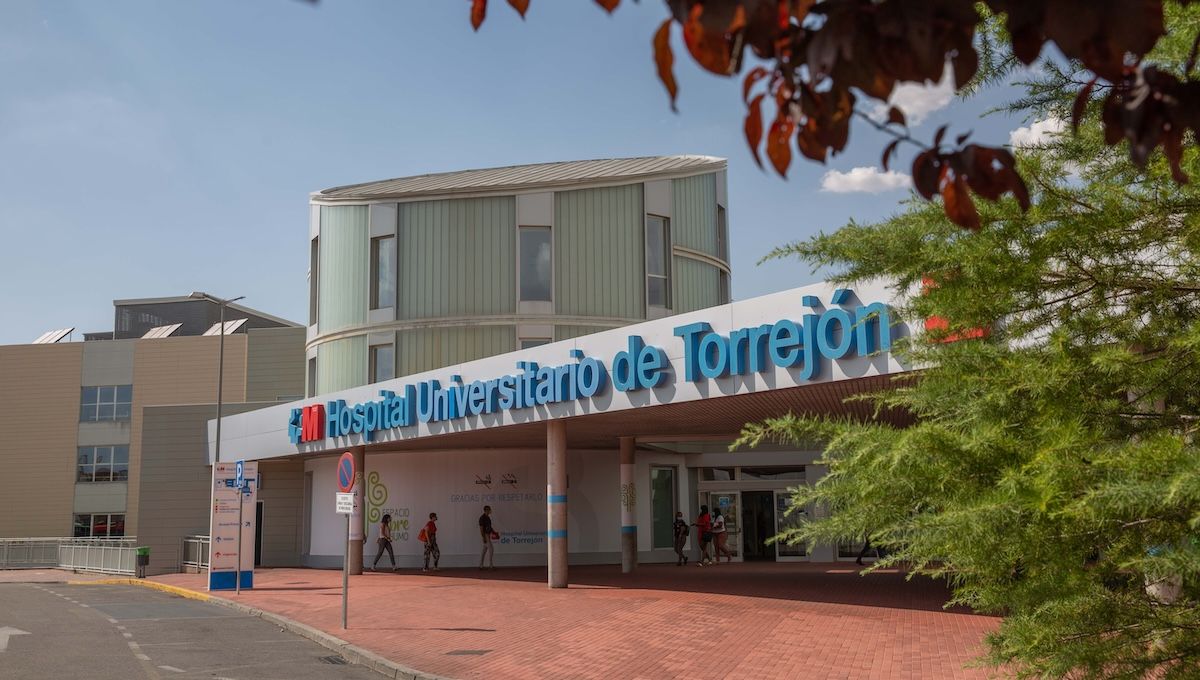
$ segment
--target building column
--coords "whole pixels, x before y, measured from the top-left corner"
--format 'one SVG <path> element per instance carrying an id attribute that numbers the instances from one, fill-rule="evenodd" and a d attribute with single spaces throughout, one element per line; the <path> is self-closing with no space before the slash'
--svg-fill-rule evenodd
<path id="1" fill-rule="evenodd" d="M 354 575 L 361 575 L 363 571 L 364 525 L 365 509 L 367 501 L 365 479 L 365 446 L 358 446 L 351 449 L 355 463 L 355 479 L 352 492 L 356 493 L 354 511 L 351 516 L 349 550 L 348 573 Z"/>
<path id="2" fill-rule="evenodd" d="M 565 424 L 560 420 L 549 420 L 547 424 L 547 513 L 548 587 L 553 588 L 566 588 L 568 584 L 568 550 L 567 527 L 568 510 L 567 499 L 567 469 Z"/>
<path id="3" fill-rule="evenodd" d="M 637 565 L 637 552 L 638 548 L 637 527 L 635 468 L 635 453 L 636 441 L 634 437 L 620 437 L 619 478 L 620 483 L 619 496 L 621 507 L 621 561 L 622 573 L 631 573 Z"/>

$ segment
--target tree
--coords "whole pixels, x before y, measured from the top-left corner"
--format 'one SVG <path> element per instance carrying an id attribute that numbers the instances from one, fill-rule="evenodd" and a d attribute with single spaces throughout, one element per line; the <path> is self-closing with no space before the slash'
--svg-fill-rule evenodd
<path id="1" fill-rule="evenodd" d="M 1005 617 L 989 640 L 986 661 L 1023 676 L 1200 678 L 1200 299 L 1200 192 L 1172 176 L 1200 165 L 1193 148 L 1176 159 L 1152 158 L 1143 169 L 1110 147 L 1098 111 L 1106 111 L 1108 93 L 1089 90 L 1077 135 L 1065 130 L 1018 154 L 1018 166 L 1031 185 L 1029 210 L 1010 198 L 982 205 L 979 232 L 963 232 L 935 207 L 914 199 L 900 215 L 875 224 L 857 224 L 780 248 L 773 257 L 796 256 L 815 266 L 833 268 L 839 283 L 885 275 L 905 297 L 898 312 L 919 327 L 921 319 L 945 319 L 901 346 L 920 374 L 870 398 L 881 407 L 905 409 L 916 417 L 912 427 L 792 416 L 747 426 L 741 443 L 822 441 L 830 474 L 815 485 L 794 490 L 795 507 L 815 502 L 831 511 L 778 537 L 790 542 L 870 541 L 889 550 L 881 565 L 906 564 L 916 574 L 948 579 L 954 602 Z M 1065 120 L 1077 109 L 1072 84 L 1078 81 L 1077 64 L 1050 61 L 1024 84 L 1027 96 L 1012 105 L 1035 120 Z M 1200 10 L 1175 6 L 1168 11 L 1168 37 L 1150 53 L 1158 73 L 1181 75 L 1191 68 Z"/>
<path id="2" fill-rule="evenodd" d="M 882 153 L 885 170 L 900 142 L 919 147 L 911 169 L 915 188 L 928 201 L 940 193 L 946 215 L 959 226 L 977 230 L 981 221 L 971 193 L 991 201 L 1011 193 L 1027 209 L 1028 191 L 1007 149 L 969 143 L 969 132 L 948 139 L 943 126 L 928 144 L 916 140 L 907 130 L 905 112 L 892 106 L 885 121 L 876 121 L 855 106 L 860 95 L 886 102 L 897 84 L 935 82 L 950 68 L 957 88 L 966 88 L 978 74 L 980 56 L 976 32 L 981 26 L 999 42 L 1008 47 L 1012 59 L 1029 66 L 1053 48 L 1082 67 L 1081 79 L 1059 83 L 1083 105 L 1098 86 L 1105 91 L 1102 124 L 1108 146 L 1128 139 L 1130 159 L 1141 168 L 1161 145 L 1178 183 L 1188 181 L 1180 163 L 1185 133 L 1200 131 L 1200 81 L 1190 79 L 1200 33 L 1188 34 L 1195 40 L 1187 67 L 1174 75 L 1142 61 L 1166 34 L 1161 0 L 803 0 L 663 0 L 670 14 L 653 36 L 657 70 L 674 107 L 678 89 L 673 73 L 672 27 L 678 25 L 688 53 L 704 69 L 724 77 L 740 73 L 750 57 L 762 63 L 749 69 L 742 82 L 748 112 L 742 128 L 755 159 L 761 167 L 760 145 L 778 174 L 785 175 L 792 161 L 792 143 L 802 155 L 822 163 L 845 148 L 855 116 L 895 137 Z M 486 19 L 488 0 L 471 0 L 470 20 L 477 31 Z M 776 112 L 764 138 L 763 100 L 773 103 Z M 530 0 L 507 0 L 524 18 Z M 607 11 L 615 11 L 621 0 L 594 0 Z M 1172 0 L 1170 8 L 1188 4 L 1192 0 Z"/>

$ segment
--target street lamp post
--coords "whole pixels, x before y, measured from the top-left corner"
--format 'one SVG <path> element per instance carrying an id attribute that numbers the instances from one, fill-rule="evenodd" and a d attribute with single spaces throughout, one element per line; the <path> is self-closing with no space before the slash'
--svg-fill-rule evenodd
<path id="1" fill-rule="evenodd" d="M 221 425 L 223 398 L 223 351 L 225 331 L 225 310 L 227 305 L 242 300 L 246 296 L 240 296 L 230 299 L 224 299 L 201 292 L 193 292 L 188 297 L 205 300 L 218 304 L 220 324 L 218 333 L 219 341 L 217 399 L 215 454 L 214 464 L 220 462 L 221 444 Z M 240 594 L 240 570 L 241 546 L 239 540 L 238 551 L 239 563 L 238 570 L 235 576 L 235 593 Z M 239 518 L 239 537 L 241 534 L 241 522 L 242 490 L 238 488 Z"/>

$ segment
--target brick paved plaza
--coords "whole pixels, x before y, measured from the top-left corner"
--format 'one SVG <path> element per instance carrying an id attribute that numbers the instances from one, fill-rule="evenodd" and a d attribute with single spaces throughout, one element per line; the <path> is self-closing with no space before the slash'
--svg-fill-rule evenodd
<path id="1" fill-rule="evenodd" d="M 256 589 L 235 596 L 230 591 L 216 594 L 306 623 L 418 670 L 454 678 L 518 679 L 525 678 L 984 678 L 988 671 L 963 666 L 979 653 L 982 637 L 997 626 L 998 619 L 943 608 L 947 590 L 927 579 L 908 582 L 896 572 L 860 576 L 850 565 L 786 564 L 734 564 L 708 568 L 642 565 L 633 576 L 622 576 L 616 566 L 571 567 L 571 589 L 547 590 L 544 568 L 515 568 L 486 572 L 458 569 L 427 575 L 419 572 L 369 573 L 351 578 L 350 630 L 340 630 L 340 571 L 269 569 L 256 571 Z M 167 584 L 203 590 L 203 575 L 172 574 L 153 578 Z"/>

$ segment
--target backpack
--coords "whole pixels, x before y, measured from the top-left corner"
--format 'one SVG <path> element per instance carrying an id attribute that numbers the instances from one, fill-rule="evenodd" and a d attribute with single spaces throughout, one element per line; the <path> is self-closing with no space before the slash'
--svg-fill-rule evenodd
<path id="1" fill-rule="evenodd" d="M 417 537 L 418 541 L 424 543 L 428 542 L 428 537 L 426 529 L 423 527 L 418 533 Z"/>

